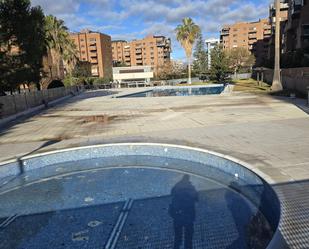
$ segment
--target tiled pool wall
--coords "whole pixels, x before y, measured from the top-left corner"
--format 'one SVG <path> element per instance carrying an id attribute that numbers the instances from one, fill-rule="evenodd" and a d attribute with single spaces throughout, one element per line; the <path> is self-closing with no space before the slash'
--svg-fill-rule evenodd
<path id="1" fill-rule="evenodd" d="M 269 184 L 256 174 L 249 169 L 245 167 L 238 161 L 213 152 L 187 147 L 162 144 L 111 144 L 109 145 L 103 145 L 75 148 L 59 151 L 41 154 L 36 156 L 28 156 L 19 161 L 7 163 L 0 166 L 0 180 L 14 176 L 19 175 L 21 171 L 26 172 L 44 168 L 62 163 L 93 159 L 104 159 L 121 157 L 126 156 L 148 156 L 154 159 L 147 166 L 153 167 L 169 169 L 181 171 L 185 173 L 208 177 L 212 175 L 211 170 L 218 170 L 225 173 L 221 179 L 213 179 L 227 185 L 247 197 L 251 202 L 257 206 L 270 223 L 274 231 L 276 231 L 280 220 L 280 203 L 275 192 Z M 164 162 L 168 159 L 173 159 L 182 160 L 188 162 L 177 166 L 171 166 Z M 283 248 L 277 247 L 278 241 L 275 243 L 271 243 L 271 248 Z M 129 167 L 129 165 L 134 166 L 134 162 L 127 162 Z M 190 168 L 190 161 L 192 165 Z"/>

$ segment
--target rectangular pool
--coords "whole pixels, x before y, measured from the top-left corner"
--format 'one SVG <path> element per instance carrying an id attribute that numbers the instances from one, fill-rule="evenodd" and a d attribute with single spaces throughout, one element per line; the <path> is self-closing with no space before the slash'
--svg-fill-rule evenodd
<path id="1" fill-rule="evenodd" d="M 195 86 L 189 87 L 184 87 L 162 88 L 158 88 L 146 91 L 136 93 L 117 97 L 120 98 L 126 98 L 147 97 L 155 97 L 176 96 L 187 96 L 206 95 L 210 95 L 221 94 L 224 90 L 224 86 L 222 85 L 212 85 L 214 86 L 210 86 L 200 87 L 202 86 L 194 87 Z"/>

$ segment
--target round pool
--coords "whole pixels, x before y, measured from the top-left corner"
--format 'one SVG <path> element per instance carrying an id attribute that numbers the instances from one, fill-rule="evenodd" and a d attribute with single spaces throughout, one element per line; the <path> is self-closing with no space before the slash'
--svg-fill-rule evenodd
<path id="1" fill-rule="evenodd" d="M 242 166 L 239 162 L 211 152 L 187 147 L 157 144 L 113 144 L 70 149 L 23 158 L 15 162 L 6 163 L 0 167 L 0 238 L 0 248 L 42 248 L 46 249 L 69 248 L 137 248 L 226 248 L 235 249 L 248 248 L 267 249 L 278 226 L 280 211 L 277 197 L 268 184 L 247 168 Z"/>

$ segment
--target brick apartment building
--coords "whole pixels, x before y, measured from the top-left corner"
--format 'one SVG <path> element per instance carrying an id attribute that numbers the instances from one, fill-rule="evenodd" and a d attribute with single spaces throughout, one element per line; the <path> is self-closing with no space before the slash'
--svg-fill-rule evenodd
<path id="1" fill-rule="evenodd" d="M 114 65 L 124 64 L 127 66 L 151 66 L 151 67 L 155 74 L 157 74 L 160 67 L 166 63 L 170 61 L 171 47 L 171 40 L 163 36 L 154 36 L 152 35 L 140 40 L 134 40 L 130 42 L 119 40 L 112 42 L 112 52 Z"/>
<path id="2" fill-rule="evenodd" d="M 269 40 L 268 55 L 268 60 L 270 60 L 274 58 L 275 54 L 275 37 L 276 17 L 276 8 L 274 4 L 271 4 L 269 8 L 269 21 L 271 26 L 272 32 L 271 36 Z M 285 49 L 285 41 L 284 43 L 285 37 L 285 31 L 286 23 L 288 19 L 289 5 L 289 0 L 281 0 L 280 7 L 280 20 L 281 46 L 281 51 L 282 53 Z"/>
<path id="3" fill-rule="evenodd" d="M 105 34 L 94 32 L 88 30 L 84 30 L 79 33 L 72 33 L 71 36 L 72 39 L 75 43 L 77 47 L 78 52 L 78 56 L 81 61 L 86 61 L 90 62 L 92 66 L 91 65 L 92 76 L 112 79 L 112 54 L 111 37 Z"/>
<path id="4" fill-rule="evenodd" d="M 226 25 L 222 28 L 220 36 L 220 42 L 225 50 L 230 50 L 234 48 L 241 47 L 248 49 L 251 53 L 255 55 L 256 59 L 256 65 L 261 65 L 267 57 L 268 51 L 268 45 L 271 34 L 271 27 L 268 19 L 262 19 L 256 22 L 239 22 L 232 25 Z"/>
<path id="5" fill-rule="evenodd" d="M 284 49 L 284 53 L 294 51 L 298 49 L 302 49 L 306 50 L 307 54 L 309 54 L 309 0 L 288 0 L 290 7 L 288 13 L 288 19 L 285 28 L 285 39 L 284 41 L 285 45 Z"/>

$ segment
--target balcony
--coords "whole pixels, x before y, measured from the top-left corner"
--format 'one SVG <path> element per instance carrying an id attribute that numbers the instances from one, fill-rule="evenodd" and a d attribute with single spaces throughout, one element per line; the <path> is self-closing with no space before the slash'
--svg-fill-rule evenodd
<path id="1" fill-rule="evenodd" d="M 168 45 L 164 42 L 157 42 L 157 45 L 155 46 L 160 47 L 164 47 Z"/>
<path id="2" fill-rule="evenodd" d="M 91 71 L 92 76 L 99 76 L 99 73 L 98 68 L 92 68 Z"/>
<path id="3" fill-rule="evenodd" d="M 271 35 L 272 33 L 272 31 L 270 30 L 265 30 L 264 33 L 264 35 Z"/>
<path id="4" fill-rule="evenodd" d="M 257 37 L 255 36 L 249 36 L 248 39 L 251 40 L 257 40 Z"/>
<path id="5" fill-rule="evenodd" d="M 228 36 L 230 34 L 229 31 L 221 31 L 220 34 L 221 32 L 221 36 Z"/>
<path id="6" fill-rule="evenodd" d="M 93 58 L 97 57 L 97 52 L 90 52 L 89 55 L 92 59 Z"/>
<path id="7" fill-rule="evenodd" d="M 96 44 L 90 44 L 89 49 L 92 50 L 97 50 L 97 48 Z"/>

